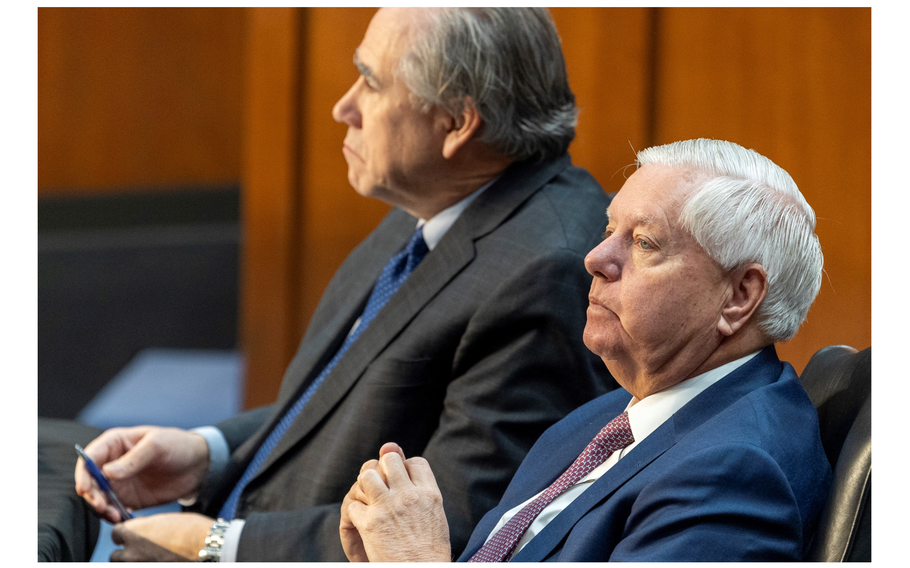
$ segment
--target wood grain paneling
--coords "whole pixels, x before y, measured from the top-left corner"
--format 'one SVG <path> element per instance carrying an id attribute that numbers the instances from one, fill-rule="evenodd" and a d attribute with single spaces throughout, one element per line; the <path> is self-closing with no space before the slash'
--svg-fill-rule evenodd
<path id="1" fill-rule="evenodd" d="M 299 299 L 297 268 L 301 260 L 298 230 L 300 223 L 300 111 L 302 12 L 293 8 L 257 8 L 249 10 L 248 21 L 246 104 L 242 208 L 244 235 L 241 269 L 240 338 L 246 362 L 245 406 L 249 408 L 273 402 L 277 393 L 277 387 L 299 339 L 296 316 Z"/>
<path id="2" fill-rule="evenodd" d="M 580 111 L 575 140 L 570 147 L 573 162 L 591 172 L 608 192 L 618 191 L 624 181 L 623 169 L 635 161 L 635 152 L 648 146 L 651 95 L 650 82 L 650 29 L 653 9 L 641 8 L 553 8 L 551 12 L 560 34 L 571 88 L 576 96 L 576 104 Z"/>
<path id="3" fill-rule="evenodd" d="M 201 186 L 234 183 L 240 178 L 242 95 L 243 11 L 238 9 L 110 8 L 38 8 L 38 180 L 40 194 L 105 191 L 137 187 Z"/>

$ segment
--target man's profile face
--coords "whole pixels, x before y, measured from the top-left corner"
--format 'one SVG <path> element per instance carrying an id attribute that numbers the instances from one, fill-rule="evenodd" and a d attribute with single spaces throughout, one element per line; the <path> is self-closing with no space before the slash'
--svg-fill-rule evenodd
<path id="1" fill-rule="evenodd" d="M 658 165 L 647 165 L 635 172 L 626 182 L 609 207 L 608 224 L 603 242 L 590 252 L 585 259 L 586 268 L 594 277 L 590 291 L 584 340 L 587 347 L 600 356 L 621 385 L 640 399 L 673 384 L 624 384 L 643 372 L 660 374 L 662 370 L 710 354 L 721 340 L 717 325 L 721 311 L 730 293 L 722 268 L 709 257 L 688 232 L 677 226 L 678 212 L 684 196 L 693 186 L 694 178 L 685 171 Z M 676 382 L 688 377 L 676 377 Z"/>
<path id="2" fill-rule="evenodd" d="M 348 178 L 355 190 L 362 195 L 379 199 L 407 210 L 417 200 L 438 168 L 434 167 L 442 159 L 442 149 L 445 133 L 440 111 L 421 112 L 410 99 L 410 92 L 393 70 L 400 57 L 407 53 L 422 22 L 414 10 L 398 9 L 380 9 L 374 17 L 355 55 L 355 62 L 361 75 L 345 95 L 333 107 L 333 119 L 349 125 L 342 149 L 348 165 Z"/>

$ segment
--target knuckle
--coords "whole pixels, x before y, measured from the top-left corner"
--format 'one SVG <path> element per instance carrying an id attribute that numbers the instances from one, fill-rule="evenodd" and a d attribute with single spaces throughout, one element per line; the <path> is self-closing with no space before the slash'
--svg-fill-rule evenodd
<path id="1" fill-rule="evenodd" d="M 412 465 L 415 465 L 423 467 L 429 467 L 429 464 L 425 458 L 418 456 L 407 459 L 407 462 Z"/>
<path id="2" fill-rule="evenodd" d="M 413 507 L 419 504 L 422 500 L 421 495 L 416 491 L 412 491 L 409 490 L 400 492 L 399 500 L 402 506 L 407 508 Z"/>
<path id="3" fill-rule="evenodd" d="M 387 527 L 391 518 L 387 510 L 381 508 L 368 518 L 365 524 L 366 530 L 371 531 L 381 530 Z"/>

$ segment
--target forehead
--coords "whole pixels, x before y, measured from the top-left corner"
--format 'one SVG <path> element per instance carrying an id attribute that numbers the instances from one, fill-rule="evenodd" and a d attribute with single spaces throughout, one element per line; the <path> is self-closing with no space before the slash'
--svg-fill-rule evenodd
<path id="1" fill-rule="evenodd" d="M 670 228 L 675 226 L 679 211 L 688 192 L 694 187 L 695 177 L 685 170 L 660 165 L 650 164 L 639 169 L 628 179 L 611 203 L 607 213 L 611 221 L 647 225 L 662 226 Z"/>
<path id="2" fill-rule="evenodd" d="M 370 67 L 374 73 L 390 71 L 393 64 L 409 49 L 416 37 L 421 18 L 419 13 L 413 9 L 387 8 L 382 8 L 374 15 L 362 40 L 356 51 L 356 59 Z"/>

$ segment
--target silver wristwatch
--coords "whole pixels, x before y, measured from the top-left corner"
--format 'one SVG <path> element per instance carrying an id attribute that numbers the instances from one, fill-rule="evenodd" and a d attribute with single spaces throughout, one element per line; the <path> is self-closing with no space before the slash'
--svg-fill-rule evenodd
<path id="1" fill-rule="evenodd" d="M 205 545 L 203 549 L 199 551 L 199 561 L 204 562 L 219 562 L 221 557 L 222 549 L 224 541 L 224 536 L 227 530 L 230 526 L 230 522 L 219 518 L 213 524 L 208 535 L 205 540 Z"/>

